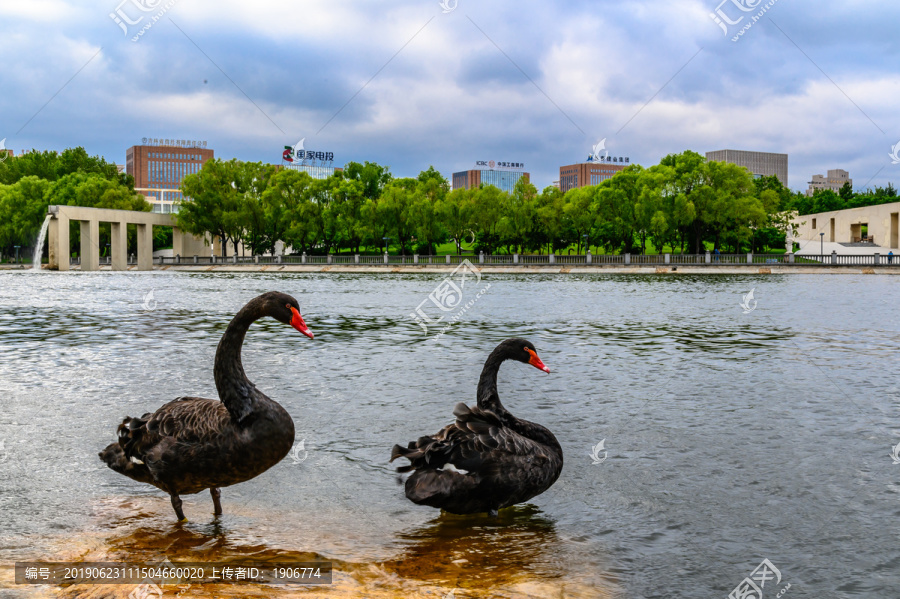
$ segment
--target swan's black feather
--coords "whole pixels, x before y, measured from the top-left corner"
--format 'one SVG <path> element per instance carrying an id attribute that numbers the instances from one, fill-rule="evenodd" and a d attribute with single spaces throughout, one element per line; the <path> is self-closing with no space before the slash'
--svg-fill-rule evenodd
<path id="1" fill-rule="evenodd" d="M 395 445 L 391 453 L 391 461 L 401 457 L 408 459 L 411 464 L 397 468 L 399 473 L 414 472 L 405 482 L 406 496 L 415 503 L 432 506 L 457 514 L 489 512 L 525 501 L 543 492 L 553 484 L 561 472 L 563 461 L 561 446 L 550 431 L 543 426 L 516 418 L 503 408 L 496 391 L 496 378 L 500 363 L 507 359 L 527 361 L 530 356 L 523 348 L 534 348 L 528 341 L 513 338 L 500 344 L 489 357 L 485 364 L 478 390 L 478 407 L 470 407 L 463 403 L 456 404 L 453 411 L 456 421 L 434 435 L 421 437 L 406 447 Z"/>
<path id="2" fill-rule="evenodd" d="M 278 463 L 290 450 L 294 441 L 294 424 L 292 418 L 280 405 L 263 394 L 246 378 L 240 360 L 241 348 L 247 328 L 256 320 L 268 315 L 289 324 L 293 316 L 290 306 L 297 307 L 297 300 L 285 294 L 271 292 L 251 300 L 231 321 L 218 346 L 214 367 L 215 380 L 221 401 L 194 397 L 180 397 L 139 418 L 126 417 L 117 428 L 117 440 L 100 452 L 100 458 L 113 470 L 140 482 L 151 484 L 170 494 L 177 514 L 181 517 L 179 495 L 196 493 L 210 487 L 218 511 L 218 488 L 249 480 Z"/>

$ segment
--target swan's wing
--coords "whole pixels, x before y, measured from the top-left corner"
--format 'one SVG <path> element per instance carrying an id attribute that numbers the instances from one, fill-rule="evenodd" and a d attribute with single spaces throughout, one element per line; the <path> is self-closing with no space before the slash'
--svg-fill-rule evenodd
<path id="1" fill-rule="evenodd" d="M 224 405 L 220 401 L 202 398 L 182 397 L 164 405 L 155 412 L 145 414 L 140 418 L 125 418 L 118 428 L 119 443 L 127 457 L 142 461 L 151 451 L 162 443 L 182 443 L 191 444 L 209 441 L 221 433 L 222 429 L 230 425 L 231 419 Z"/>
<path id="2" fill-rule="evenodd" d="M 442 469 L 449 464 L 455 469 L 471 474 L 491 475 L 511 459 L 538 462 L 548 459 L 547 450 L 538 443 L 517 433 L 504 425 L 493 412 L 476 408 L 471 408 L 460 402 L 453 411 L 458 420 L 434 435 L 422 437 L 405 448 L 398 445 L 394 447 L 391 458 L 404 457 L 410 460 L 411 465 L 398 468 L 399 472 L 428 469 Z"/>

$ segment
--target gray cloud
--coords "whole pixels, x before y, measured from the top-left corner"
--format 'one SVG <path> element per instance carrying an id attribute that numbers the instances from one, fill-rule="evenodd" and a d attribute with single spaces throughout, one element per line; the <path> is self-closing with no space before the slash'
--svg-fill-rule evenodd
<path id="1" fill-rule="evenodd" d="M 593 143 L 605 136 L 610 152 L 650 166 L 669 152 L 731 148 L 789 152 L 791 187 L 804 190 L 811 175 L 835 167 L 848 168 L 858 187 L 882 169 L 870 184 L 900 183 L 900 165 L 891 165 L 887 153 L 900 138 L 900 117 L 894 107 L 900 94 L 900 46 L 895 31 L 900 5 L 851 2 L 825 8 L 816 3 L 780 0 L 735 43 L 709 18 L 716 2 L 474 2 L 462 0 L 454 11 L 443 15 L 437 2 L 306 2 L 300 3 L 179 0 L 135 43 L 110 18 L 118 3 L 51 1 L 0 5 L 0 51 L 5 59 L 0 74 L 0 134 L 11 148 L 61 149 L 75 144 L 122 163 L 125 149 L 145 136 L 207 139 L 220 157 L 278 162 L 281 147 L 306 136 L 308 146 L 334 151 L 338 161 L 372 160 L 390 165 L 396 175 L 414 175 L 431 164 L 446 174 L 469 167 L 476 159 L 523 160 L 540 188 L 557 178 L 559 166 L 584 159 Z M 140 17 L 129 1 L 122 8 Z"/>

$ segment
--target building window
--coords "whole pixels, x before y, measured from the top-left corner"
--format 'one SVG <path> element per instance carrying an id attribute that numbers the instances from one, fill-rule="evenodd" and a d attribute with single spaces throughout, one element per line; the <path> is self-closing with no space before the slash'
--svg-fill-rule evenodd
<path id="1" fill-rule="evenodd" d="M 813 218 L 812 221 L 812 229 L 816 229 L 817 227 L 817 222 L 815 218 Z"/>

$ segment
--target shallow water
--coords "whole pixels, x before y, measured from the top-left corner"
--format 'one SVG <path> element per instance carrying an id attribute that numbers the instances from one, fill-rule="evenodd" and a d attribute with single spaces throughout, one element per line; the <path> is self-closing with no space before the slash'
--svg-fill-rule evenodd
<path id="1" fill-rule="evenodd" d="M 790 597 L 896 597 L 900 584 L 900 551 L 896 533 L 900 504 L 900 468 L 888 455 L 900 439 L 898 400 L 896 278 L 876 276 L 680 276 L 484 275 L 486 290 L 444 336 L 426 333 L 407 317 L 442 280 L 438 275 L 352 275 L 150 273 L 0 273 L 0 596 L 127 597 L 133 586 L 27 587 L 12 583 L 14 561 L 296 561 L 323 559 L 334 562 L 335 584 L 325 587 L 193 585 L 188 597 L 445 597 L 561 597 L 672 598 L 725 597 L 766 558 L 783 577 L 765 586 L 765 598 L 787 586 Z M 208 493 L 184 497 L 189 522 L 179 526 L 163 493 L 109 471 L 97 458 L 124 415 L 139 415 L 183 394 L 216 397 L 211 368 L 215 347 L 230 318 L 249 299 L 272 288 L 297 296 L 315 342 L 272 320 L 255 323 L 243 348 L 248 377 L 292 414 L 303 449 L 252 481 L 222 490 L 225 516 L 214 521 Z M 448 516 L 407 502 L 388 459 L 390 448 L 448 424 L 456 401 L 472 402 L 482 362 L 496 343 L 513 335 L 531 339 L 552 375 L 511 362 L 500 369 L 500 395 L 513 414 L 547 425 L 562 442 L 566 464 L 557 485 L 529 503 L 503 512 L 499 518 Z M 748 314 L 738 304 L 751 287 L 758 305 Z M 603 439 L 605 460 L 594 465 L 590 450 Z"/>

